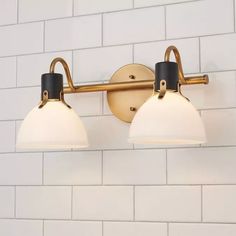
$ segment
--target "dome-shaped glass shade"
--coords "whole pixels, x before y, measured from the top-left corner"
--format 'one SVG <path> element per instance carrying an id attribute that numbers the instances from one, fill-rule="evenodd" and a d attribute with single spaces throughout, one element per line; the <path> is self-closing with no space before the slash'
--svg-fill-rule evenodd
<path id="1" fill-rule="evenodd" d="M 18 135 L 16 147 L 20 149 L 33 150 L 62 150 L 83 148 L 88 146 L 87 134 L 83 124 L 78 116 L 75 112 L 60 101 L 48 101 L 40 110 L 37 105 L 26 117 L 23 122 L 20 128 Z"/>
<path id="2" fill-rule="evenodd" d="M 129 142 L 133 143 L 144 144 L 176 145 L 191 144 L 198 144 L 206 142 L 206 137 L 204 127 L 202 121 L 198 112 L 189 101 L 178 93 L 174 92 L 167 91 L 164 97 L 161 99 L 158 98 L 158 94 L 151 97 L 143 104 L 137 112 L 132 122 L 129 133 Z"/>

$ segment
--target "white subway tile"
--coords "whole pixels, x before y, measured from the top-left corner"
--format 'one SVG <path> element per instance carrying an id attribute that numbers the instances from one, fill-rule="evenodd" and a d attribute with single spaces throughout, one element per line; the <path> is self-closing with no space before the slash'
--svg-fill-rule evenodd
<path id="1" fill-rule="evenodd" d="M 73 218 L 81 220 L 133 220 L 133 187 L 106 187 L 102 186 L 100 187 L 87 186 L 85 187 L 74 187 L 73 192 Z"/>
<path id="2" fill-rule="evenodd" d="M 0 185 L 38 185 L 42 184 L 42 154 L 38 153 L 14 153 L 10 154 L 1 154 L 0 157 Z"/>
<path id="3" fill-rule="evenodd" d="M 226 183 L 228 184 L 232 184 L 236 183 L 236 175 L 235 171 L 236 167 L 236 148 L 206 148 L 202 149 L 171 149 L 167 151 L 168 161 L 168 184 L 222 184 Z"/>
<path id="4" fill-rule="evenodd" d="M 32 23 L 15 25 L 11 26 L 5 26 L 0 28 L 0 36 L 1 40 L 0 49 L 0 56 L 8 56 L 20 54 L 27 54 L 41 52 L 43 51 L 43 24 L 42 22 L 38 22 L 36 23 Z"/>
<path id="5" fill-rule="evenodd" d="M 16 218 L 31 218 L 58 219 L 69 219 L 71 216 L 71 187 L 60 187 L 38 186 L 28 186 L 24 187 L 16 187 Z"/>
<path id="6" fill-rule="evenodd" d="M 43 223 L 42 221 L 34 220 L 16 220 L 10 219 L 12 220 L 6 219 L 1 219 L 0 222 L 0 235 L 9 236 L 43 236 Z"/>
<path id="7" fill-rule="evenodd" d="M 201 218 L 201 191 L 200 187 L 196 186 L 192 187 L 188 186 L 160 186 L 150 187 L 145 186 L 141 187 L 135 187 L 135 219 L 142 221 L 183 221 L 188 222 L 199 221 Z"/>
<path id="8" fill-rule="evenodd" d="M 221 35 L 204 37 L 200 39 L 201 45 L 201 70 L 204 71 L 213 71 L 228 70 L 232 70 L 236 69 L 236 47 L 235 43 L 236 39 L 236 34 L 227 34 L 225 35 Z"/>
<path id="9" fill-rule="evenodd" d="M 134 7 L 144 7 L 149 6 L 160 5 L 169 4 L 178 3 L 191 1 L 193 0 L 134 0 Z"/>
<path id="10" fill-rule="evenodd" d="M 22 22 L 33 21 L 49 19 L 72 16 L 72 8 L 73 0 L 53 0 L 47 1 L 49 0 L 39 0 L 41 1 L 35 0 L 19 0 L 19 21 Z"/>
<path id="11" fill-rule="evenodd" d="M 167 236 L 167 225 L 163 223 L 156 223 L 126 222 L 104 222 L 104 236 L 121 236 L 119 235 L 126 236 L 147 236 L 145 235 L 154 236 Z"/>
<path id="12" fill-rule="evenodd" d="M 132 45 L 126 45 L 124 46 L 108 47 L 91 49 L 81 50 L 75 51 L 73 55 L 74 66 L 73 67 L 73 76 L 76 81 L 81 82 L 100 81 L 104 81 L 110 80 L 113 73 L 118 69 L 126 64 L 132 63 Z"/>
<path id="13" fill-rule="evenodd" d="M 1 139 L 0 146 L 0 152 L 14 152 L 15 148 L 15 122 L 13 121 L 1 121 L 0 124 L 0 141 Z"/>
<path id="14" fill-rule="evenodd" d="M 62 152 L 54 153 L 44 153 L 44 183 L 48 185 L 78 185 L 101 184 L 101 152 Z"/>
<path id="15" fill-rule="evenodd" d="M 0 90 L 0 100 L 5 102 L 1 104 L 1 107 L 0 120 L 17 119 L 24 119 L 28 112 L 30 111 L 39 103 L 40 99 L 40 88 L 38 87 L 33 87 L 35 88 L 30 88 L 6 89 Z"/>
<path id="16" fill-rule="evenodd" d="M 137 63 L 141 63 L 153 69 L 154 70 L 155 69 L 155 65 L 156 63 L 164 60 L 165 51 L 169 45 L 174 45 L 180 50 L 183 65 L 183 69 L 185 73 L 195 73 L 199 72 L 199 42 L 197 38 L 188 38 L 190 39 L 172 40 L 163 41 L 148 43 L 140 44 L 136 44 L 134 47 L 134 61 Z M 172 56 L 171 54 L 171 60 L 175 61 L 173 54 Z"/>
<path id="17" fill-rule="evenodd" d="M 90 116 L 101 115 L 102 113 L 102 94 L 100 93 L 83 93 L 77 94 L 79 93 L 75 94 L 66 94 L 65 97 L 66 102 L 77 112 L 79 116 Z"/>
<path id="18" fill-rule="evenodd" d="M 209 84 L 205 85 L 196 85 L 182 86 L 182 92 L 184 96 L 188 97 L 193 105 L 198 109 L 202 109 L 225 108 L 230 108 L 236 106 L 236 71 L 228 71 L 226 72 L 208 73 L 209 79 Z"/>
<path id="19" fill-rule="evenodd" d="M 152 8 L 141 9 L 112 13 L 104 14 L 103 22 L 104 24 L 104 30 L 103 34 L 104 44 L 107 45 L 121 44 L 156 40 L 165 39 L 164 8 L 162 7 L 156 7 Z"/>
<path id="20" fill-rule="evenodd" d="M 15 195 L 14 187 L 0 187 L 0 218 L 12 218 L 14 217 L 15 197 L 14 199 Z M 1 229 L 0 231 L 1 233 Z"/>
<path id="21" fill-rule="evenodd" d="M 224 109 L 220 110 L 206 110 L 202 111 L 202 118 L 205 126 L 207 138 L 208 139 L 206 145 L 211 146 L 231 145 L 235 145 L 236 143 L 236 125 L 235 127 L 236 119 L 236 109 Z"/>
<path id="22" fill-rule="evenodd" d="M 189 37 L 194 36 L 216 34 L 223 33 L 232 32 L 234 31 L 233 12 L 233 0 L 206 0 L 204 1 L 199 1 L 182 4 L 171 5 L 167 6 L 166 11 L 167 38 L 174 38 Z"/>
<path id="23" fill-rule="evenodd" d="M 118 184 L 122 185 L 131 184 L 166 184 L 166 163 L 165 150 L 129 150 L 125 151 L 105 151 L 103 154 L 103 184 Z"/>
<path id="24" fill-rule="evenodd" d="M 169 236 L 234 236 L 236 233 L 236 225 L 230 224 L 187 224 L 179 223 L 177 224 L 170 224 L 169 227 Z"/>
<path id="25" fill-rule="evenodd" d="M 203 189 L 203 221 L 206 222 L 236 222 L 236 207 L 235 203 L 236 193 L 236 186 L 204 186 Z"/>
<path id="26" fill-rule="evenodd" d="M 46 51 L 54 51 L 71 49 L 84 48 L 90 47 L 101 46 L 101 15 L 91 15 L 93 16 L 88 16 L 72 18 L 47 21 L 45 24 L 45 45 Z"/>
<path id="27" fill-rule="evenodd" d="M 25 86 L 31 86 L 40 85 L 41 83 L 41 75 L 45 73 L 48 73 L 49 71 L 50 64 L 53 59 L 57 57 L 61 57 L 66 60 L 66 61 L 71 69 L 72 67 L 72 52 L 67 51 L 69 52 L 48 53 L 42 54 L 38 54 L 23 56 L 19 56 L 17 59 L 17 85 L 18 87 Z M 63 67 L 61 65 L 57 66 L 55 72 L 58 73 L 63 73 L 64 83 L 66 83 L 66 78 Z"/>
<path id="28" fill-rule="evenodd" d="M 15 87 L 16 85 L 16 58 L 14 57 L 9 57 L 5 58 L 0 58 L 0 63 L 1 79 L 0 88 L 4 88 Z"/>
<path id="29" fill-rule="evenodd" d="M 97 117 L 85 117 L 81 119 L 83 120 L 88 136 L 89 142 L 89 146 L 88 148 L 92 150 L 95 149 L 128 149 L 132 148 L 132 144 L 128 143 L 128 140 L 129 124 L 119 120 L 116 118 L 112 116 L 99 116 Z"/>
<path id="30" fill-rule="evenodd" d="M 74 0 L 74 14 L 77 15 L 90 14 L 102 12 L 115 11 L 132 8 L 132 0 L 118 0 L 120 1 L 112 0 L 101 0 L 97 1 L 89 0 Z"/>
<path id="31" fill-rule="evenodd" d="M 4 25 L 17 23 L 17 0 L 1 0 L 0 3 L 0 25 Z"/>
<path id="32" fill-rule="evenodd" d="M 100 222 L 89 222 L 83 221 L 85 222 L 71 221 L 63 221 L 59 220 L 61 221 L 45 221 L 44 224 L 44 236 L 69 236 L 67 235 L 74 236 L 79 236 L 77 235 L 84 236 L 102 236 L 102 223 Z"/>

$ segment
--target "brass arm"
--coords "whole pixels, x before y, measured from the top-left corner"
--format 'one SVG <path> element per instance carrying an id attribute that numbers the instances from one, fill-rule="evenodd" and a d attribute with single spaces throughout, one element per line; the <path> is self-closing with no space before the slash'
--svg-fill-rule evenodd
<path id="1" fill-rule="evenodd" d="M 153 87 L 153 80 L 144 80 L 142 81 L 123 82 L 111 83 L 97 84 L 85 85 L 75 86 L 75 89 L 72 91 L 70 87 L 64 87 L 64 92 L 65 94 L 74 93 L 93 92 L 106 91 L 122 91 L 127 90 L 146 89 L 152 89 Z"/>
<path id="2" fill-rule="evenodd" d="M 65 71 L 68 83 L 68 86 L 63 88 L 65 89 L 62 91 L 66 94 L 73 93 L 94 92 L 103 91 L 119 91 L 126 90 L 145 89 L 149 89 L 153 88 L 153 80 L 146 80 L 126 82 L 106 83 L 74 86 L 70 71 L 68 65 L 64 59 L 59 57 L 54 59 L 51 63 L 50 68 L 50 73 L 54 73 L 56 64 L 59 62 L 61 63 Z M 180 54 L 178 50 L 175 46 L 170 46 L 166 49 L 165 56 L 165 61 L 169 61 L 171 52 L 173 52 L 179 69 L 178 73 L 179 77 L 179 81 L 180 85 L 201 84 L 208 84 L 209 80 L 207 75 L 200 76 L 196 76 L 184 77 Z"/>
<path id="3" fill-rule="evenodd" d="M 74 91 L 75 90 L 75 86 L 74 86 L 70 71 L 69 67 L 65 60 L 62 58 L 58 57 L 52 60 L 54 61 L 51 62 L 50 69 L 50 73 L 54 73 L 56 64 L 59 62 L 61 63 L 63 67 L 66 74 L 68 84 L 71 91 Z"/>
<path id="4" fill-rule="evenodd" d="M 209 82 L 209 80 L 208 75 L 198 76 L 184 77 L 183 69 L 182 65 L 181 58 L 180 54 L 178 50 L 175 46 L 169 46 L 166 50 L 164 60 L 166 61 L 170 61 L 170 56 L 171 52 L 173 52 L 176 60 L 176 62 L 178 65 L 178 69 L 179 69 L 178 73 L 179 77 L 179 81 L 180 85 L 184 85 L 199 84 L 208 84 Z"/>

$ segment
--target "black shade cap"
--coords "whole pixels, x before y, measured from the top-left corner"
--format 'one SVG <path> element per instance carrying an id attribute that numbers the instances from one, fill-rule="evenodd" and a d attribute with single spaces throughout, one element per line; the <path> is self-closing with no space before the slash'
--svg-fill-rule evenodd
<path id="1" fill-rule="evenodd" d="M 45 90 L 48 91 L 48 99 L 60 99 L 60 94 L 62 90 L 63 92 L 63 75 L 58 73 L 45 73 L 47 74 L 42 74 L 41 79 L 41 100 L 43 97 L 43 93 Z"/>
<path id="2" fill-rule="evenodd" d="M 166 62 L 162 62 L 156 63 L 155 68 L 155 91 L 161 90 L 160 89 L 160 82 L 161 80 L 165 80 L 166 82 L 166 89 L 174 90 L 177 91 L 178 89 L 178 80 L 179 82 L 178 73 L 178 64 L 174 62 L 164 61 Z"/>

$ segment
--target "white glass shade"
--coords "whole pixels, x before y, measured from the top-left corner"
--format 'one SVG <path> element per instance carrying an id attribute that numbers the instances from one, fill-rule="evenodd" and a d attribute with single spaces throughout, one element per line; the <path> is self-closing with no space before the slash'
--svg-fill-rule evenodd
<path id="1" fill-rule="evenodd" d="M 195 144 L 206 143 L 206 137 L 204 127 L 201 119 L 199 114 L 192 104 L 188 101 L 182 96 L 178 93 L 167 91 L 163 99 L 158 99 L 158 95 L 155 95 L 149 98 L 140 108 L 137 112 L 132 122 L 129 133 L 129 142 L 133 143 L 144 144 L 159 144 L 172 145 Z"/>
<path id="2" fill-rule="evenodd" d="M 62 150 L 83 148 L 88 146 L 88 143 L 86 131 L 78 115 L 74 111 L 73 109 L 70 109 L 64 104 L 60 101 L 52 101 L 48 102 L 40 109 L 36 106 L 32 111 L 28 113 L 21 126 L 19 131 L 18 136 L 16 147 L 20 149 L 33 150 Z"/>

